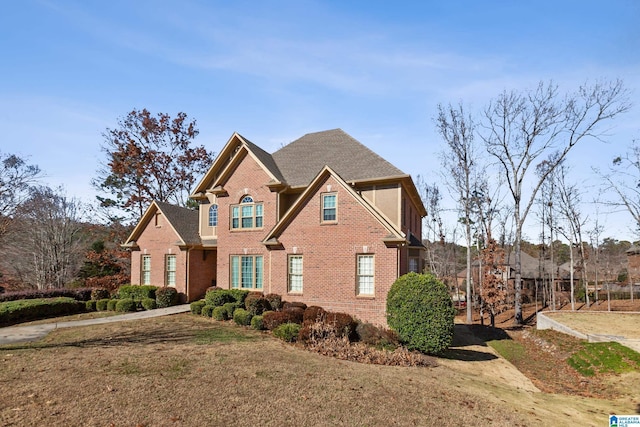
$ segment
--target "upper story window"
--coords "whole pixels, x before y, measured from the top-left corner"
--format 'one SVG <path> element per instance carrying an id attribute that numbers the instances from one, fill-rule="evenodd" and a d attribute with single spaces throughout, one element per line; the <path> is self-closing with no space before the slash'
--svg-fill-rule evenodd
<path id="1" fill-rule="evenodd" d="M 253 198 L 246 194 L 241 200 L 240 204 L 234 205 L 231 206 L 231 229 L 242 229 L 263 228 L 263 204 L 254 202 Z"/>
<path id="2" fill-rule="evenodd" d="M 212 227 L 217 226 L 218 224 L 218 204 L 214 204 L 210 206 L 209 211 L 209 218 L 208 225 Z"/>
<path id="3" fill-rule="evenodd" d="M 337 221 L 337 193 L 329 193 L 327 194 L 322 194 L 322 222 L 333 222 Z"/>

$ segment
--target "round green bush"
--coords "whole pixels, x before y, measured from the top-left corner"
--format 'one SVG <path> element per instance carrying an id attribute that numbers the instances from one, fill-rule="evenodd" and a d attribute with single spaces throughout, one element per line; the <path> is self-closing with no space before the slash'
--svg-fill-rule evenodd
<path id="1" fill-rule="evenodd" d="M 246 310 L 241 308 L 237 308 L 234 312 L 233 317 L 234 322 L 239 325 L 243 326 L 247 326 L 251 324 L 251 319 L 253 316 L 250 312 Z"/>
<path id="2" fill-rule="evenodd" d="M 301 325 L 294 323 L 283 323 L 274 329 L 273 332 L 274 336 L 288 342 L 292 342 L 295 341 L 300 331 Z"/>
<path id="3" fill-rule="evenodd" d="M 387 321 L 390 328 L 397 332 L 401 342 L 410 350 L 417 350 L 427 354 L 440 354 L 450 346 L 453 338 L 455 310 L 450 296 L 445 285 L 430 274 L 418 274 L 412 272 L 398 278 L 389 291 L 387 297 Z"/>
<path id="4" fill-rule="evenodd" d="M 179 298 L 178 293 L 176 289 L 172 287 L 164 287 L 162 288 L 158 288 L 155 292 L 156 303 L 158 308 L 164 308 L 175 305 L 178 303 Z"/>
<path id="5" fill-rule="evenodd" d="M 127 298 L 123 299 L 117 300 L 116 304 L 115 309 L 118 312 L 131 312 L 136 311 L 136 305 L 137 307 L 136 301 L 130 298 Z"/>
<path id="6" fill-rule="evenodd" d="M 155 299 L 151 298 L 143 298 L 141 302 L 143 310 L 152 310 L 157 308 L 157 304 Z"/>
<path id="7" fill-rule="evenodd" d="M 217 306 L 213 308 L 212 312 L 212 316 L 215 320 L 222 321 L 230 319 L 227 316 L 227 310 L 223 307 L 221 306 Z"/>
<path id="8" fill-rule="evenodd" d="M 215 288 L 207 291 L 205 295 L 205 300 L 208 305 L 217 306 L 222 306 L 227 303 L 234 302 L 235 298 L 230 294 L 228 290 L 224 290 L 219 288 Z"/>
<path id="9" fill-rule="evenodd" d="M 89 300 L 85 302 L 86 310 L 90 312 L 92 311 L 96 311 L 96 307 L 97 301 L 95 300 Z"/>
<path id="10" fill-rule="evenodd" d="M 277 311 L 283 310 L 282 309 L 282 304 L 283 306 L 282 298 L 280 295 L 271 293 L 264 296 L 269 302 L 272 310 Z"/>
<path id="11" fill-rule="evenodd" d="M 211 305 L 204 305 L 201 310 L 200 314 L 205 317 L 212 318 L 213 316 L 213 312 L 216 307 L 215 307 Z M 225 320 L 223 319 L 215 319 L 218 320 Z"/>
<path id="12" fill-rule="evenodd" d="M 117 299 L 109 299 L 107 303 L 107 310 L 111 311 L 115 311 L 116 309 L 116 305 L 118 301 Z"/>
<path id="13" fill-rule="evenodd" d="M 104 311 L 108 310 L 108 302 L 111 300 L 107 298 L 104 299 L 101 299 L 96 301 L 96 310 L 99 311 Z"/>
<path id="14" fill-rule="evenodd" d="M 240 307 L 238 302 L 229 302 L 231 303 L 226 303 L 222 306 L 226 313 L 226 320 L 233 319 L 233 316 L 236 309 Z"/>
<path id="15" fill-rule="evenodd" d="M 203 299 L 201 300 L 195 301 L 190 304 L 190 309 L 192 314 L 196 315 L 200 315 L 202 311 L 202 308 L 206 305 L 206 301 Z"/>
<path id="16" fill-rule="evenodd" d="M 263 316 L 261 315 L 256 315 L 251 318 L 251 328 L 255 329 L 256 330 L 263 330 L 265 329 L 263 321 Z"/>

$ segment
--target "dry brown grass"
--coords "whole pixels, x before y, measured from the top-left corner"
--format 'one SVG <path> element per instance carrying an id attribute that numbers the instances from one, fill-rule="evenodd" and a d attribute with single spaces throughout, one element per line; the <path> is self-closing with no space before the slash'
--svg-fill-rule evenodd
<path id="1" fill-rule="evenodd" d="M 640 339 L 640 313 L 606 312 L 602 311 L 598 312 L 578 311 L 573 312 L 568 311 L 546 313 L 547 316 L 579 332 L 586 334 L 601 334 L 621 336 L 632 339 Z"/>
<path id="2" fill-rule="evenodd" d="M 490 378 L 441 366 L 434 368 L 406 368 L 359 364 L 322 356 L 281 342 L 266 334 L 185 314 L 175 316 L 56 331 L 38 343 L 0 347 L 0 425 L 109 426 L 200 426 L 257 425 L 310 426 L 345 425 L 349 426 L 462 425 L 469 426 L 604 425 L 608 411 L 621 413 L 635 410 L 626 404 L 527 392 Z M 481 362 L 470 362 L 482 369 Z"/>

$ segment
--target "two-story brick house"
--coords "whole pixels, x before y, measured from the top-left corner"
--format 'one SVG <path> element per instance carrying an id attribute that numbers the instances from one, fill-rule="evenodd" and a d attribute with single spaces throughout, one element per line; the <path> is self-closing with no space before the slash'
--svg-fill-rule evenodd
<path id="1" fill-rule="evenodd" d="M 422 271 L 423 255 L 421 224 L 426 212 L 411 177 L 401 171 L 341 130 L 337 129 L 308 134 L 270 154 L 237 133 L 231 137 L 191 195 L 199 204 L 199 212 L 155 202 L 151 205 L 124 245 L 132 250 L 132 283 L 174 286 L 190 301 L 201 297 L 207 287 L 237 288 L 280 294 L 286 301 L 300 301 L 335 311 L 347 312 L 363 320 L 385 325 L 386 294 L 397 277 L 409 271 Z"/>

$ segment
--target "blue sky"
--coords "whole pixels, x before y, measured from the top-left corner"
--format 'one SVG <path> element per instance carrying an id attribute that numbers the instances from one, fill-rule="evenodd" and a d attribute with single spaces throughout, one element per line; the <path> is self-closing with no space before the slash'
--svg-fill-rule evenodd
<path id="1" fill-rule="evenodd" d="M 64 185 L 69 195 L 92 201 L 94 193 L 89 184 L 102 158 L 102 132 L 134 108 L 173 114 L 182 111 L 198 121 L 200 132 L 197 141 L 217 153 L 235 130 L 270 152 L 306 133 L 339 127 L 414 177 L 420 173 L 429 181 L 441 181 L 442 168 L 436 154 L 444 148 L 433 124 L 437 104 L 462 101 L 472 109 L 478 109 L 503 90 L 532 88 L 540 80 L 553 79 L 564 91 L 572 90 L 586 80 L 622 78 L 630 90 L 635 107 L 612 125 L 607 144 L 587 140 L 569 156 L 577 180 L 588 186 L 597 184 L 590 167 L 603 167 L 635 137 L 640 137 L 640 3 L 632 0 L 584 1 L 422 1 L 410 2 L 364 1 L 49 1 L 28 0 L 4 3 L 0 21 L 0 152 L 23 155 L 42 168 L 50 185 Z M 625 215 L 609 215 L 606 235 L 630 239 L 631 219 Z M 535 230 L 527 236 L 536 239 Z"/>

